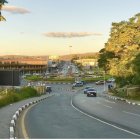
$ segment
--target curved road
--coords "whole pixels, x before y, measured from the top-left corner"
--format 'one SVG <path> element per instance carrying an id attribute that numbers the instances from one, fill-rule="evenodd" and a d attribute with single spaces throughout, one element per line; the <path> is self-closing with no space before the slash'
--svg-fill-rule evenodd
<path id="1" fill-rule="evenodd" d="M 140 134 L 138 134 L 140 131 L 140 124 L 139 120 L 140 118 L 140 114 L 139 107 L 128 105 L 121 102 L 115 102 L 102 97 L 92 98 L 86 97 L 81 90 L 78 95 L 70 91 L 71 88 L 70 85 L 55 85 L 51 87 L 54 89 L 54 96 L 47 99 L 30 109 L 26 115 L 25 120 L 25 124 L 29 138 L 140 138 Z M 91 116 L 86 115 L 79 111 L 75 108 L 77 108 L 91 115 Z M 98 118 L 101 119 L 102 120 L 98 120 Z"/>

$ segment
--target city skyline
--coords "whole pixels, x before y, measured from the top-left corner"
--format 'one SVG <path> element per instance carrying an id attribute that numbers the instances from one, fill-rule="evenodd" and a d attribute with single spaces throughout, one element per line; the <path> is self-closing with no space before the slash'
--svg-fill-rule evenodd
<path id="1" fill-rule="evenodd" d="M 109 0 L 63 0 L 48 0 L 36 1 L 36 3 L 32 0 L 29 1 L 25 0 L 8 0 L 9 3 L 4 6 L 2 12 L 7 21 L 0 23 L 0 36 L 1 48 L 0 55 L 60 55 L 80 53 L 97 52 L 104 47 L 104 43 L 106 43 L 108 39 L 112 21 L 113 22 L 119 22 L 123 20 L 127 20 L 136 14 L 140 11 L 139 4 L 140 6 L 140 1 L 132 0 L 122 0 L 124 1 L 119 0 L 115 1 Z M 71 53 L 68 46 L 72 46 Z"/>

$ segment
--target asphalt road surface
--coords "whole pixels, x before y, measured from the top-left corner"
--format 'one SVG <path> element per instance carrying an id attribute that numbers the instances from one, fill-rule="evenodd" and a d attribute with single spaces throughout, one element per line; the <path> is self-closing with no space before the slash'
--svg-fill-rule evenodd
<path id="1" fill-rule="evenodd" d="M 28 134 L 29 138 L 140 138 L 140 108 L 135 106 L 129 105 L 121 102 L 109 100 L 105 98 L 99 97 L 93 98 L 95 97 L 86 97 L 81 90 L 78 95 L 76 93 L 65 89 L 70 89 L 70 85 L 64 86 L 66 85 L 53 85 L 54 87 L 54 96 L 51 97 L 35 106 L 29 110 L 25 118 L 25 122 L 26 130 Z"/>

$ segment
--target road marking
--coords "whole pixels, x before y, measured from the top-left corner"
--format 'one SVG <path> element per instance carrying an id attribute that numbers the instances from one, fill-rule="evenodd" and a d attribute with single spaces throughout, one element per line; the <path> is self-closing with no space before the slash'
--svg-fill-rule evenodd
<path id="1" fill-rule="evenodd" d="M 140 114 L 136 114 L 131 112 L 123 111 L 125 113 L 136 116 L 140 117 Z"/>
<path id="2" fill-rule="evenodd" d="M 105 105 L 101 103 L 98 101 L 95 103 L 99 104 L 104 105 L 102 106 L 109 108 L 113 108 L 111 106 Z"/>
<path id="3" fill-rule="evenodd" d="M 72 102 L 72 98 L 71 100 L 71 105 L 74 109 L 87 116 L 100 122 L 113 127 L 115 128 L 123 131 L 133 135 L 138 136 L 140 137 L 140 135 L 134 132 L 124 129 L 109 123 L 102 120 L 98 118 L 92 116 L 82 111 L 74 106 Z"/>
<path id="4" fill-rule="evenodd" d="M 112 107 L 107 105 L 103 105 L 103 106 L 108 108 L 112 108 Z"/>
<path id="5" fill-rule="evenodd" d="M 28 111 L 31 107 L 35 105 L 36 104 L 32 105 L 26 109 L 23 113 L 22 117 L 21 118 L 21 128 L 23 135 L 23 136 L 25 139 L 29 139 L 29 137 L 26 130 L 25 123 L 24 124 L 25 120 L 25 117 Z"/>
<path id="6" fill-rule="evenodd" d="M 105 99 L 105 102 L 112 103 L 116 103 L 111 101 Z"/>
<path id="7" fill-rule="evenodd" d="M 102 104 L 99 102 L 97 102 L 97 104 Z"/>

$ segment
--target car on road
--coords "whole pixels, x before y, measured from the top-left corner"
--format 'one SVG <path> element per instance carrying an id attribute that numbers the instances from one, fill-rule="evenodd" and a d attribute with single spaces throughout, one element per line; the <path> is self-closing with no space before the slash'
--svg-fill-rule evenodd
<path id="1" fill-rule="evenodd" d="M 94 83 L 97 85 L 102 85 L 106 82 L 102 80 L 101 80 Z"/>
<path id="2" fill-rule="evenodd" d="M 93 88 L 89 86 L 88 86 L 84 88 L 84 94 L 87 94 L 88 89 Z"/>
<path id="3" fill-rule="evenodd" d="M 76 82 L 71 86 L 76 87 L 82 87 L 83 86 L 83 82 Z"/>
<path id="4" fill-rule="evenodd" d="M 87 97 L 96 97 L 97 95 L 97 91 L 93 88 L 91 88 L 87 90 Z"/>
<path id="5" fill-rule="evenodd" d="M 108 79 L 106 82 L 109 83 L 115 82 L 115 79 L 113 78 Z"/>
<path id="6" fill-rule="evenodd" d="M 84 84 L 82 85 L 86 85 L 86 82 L 84 80 L 80 81 Z"/>
<path id="7" fill-rule="evenodd" d="M 51 91 L 52 93 L 52 89 L 51 86 L 46 86 L 46 92 L 50 93 Z"/>

